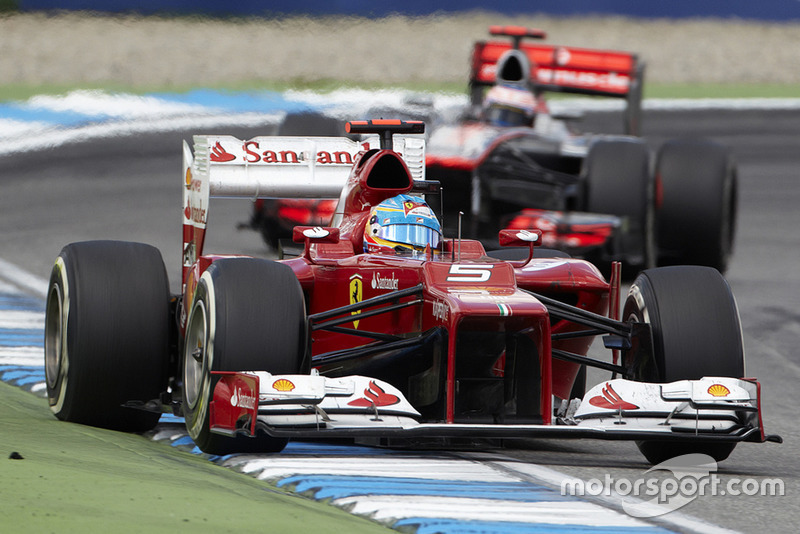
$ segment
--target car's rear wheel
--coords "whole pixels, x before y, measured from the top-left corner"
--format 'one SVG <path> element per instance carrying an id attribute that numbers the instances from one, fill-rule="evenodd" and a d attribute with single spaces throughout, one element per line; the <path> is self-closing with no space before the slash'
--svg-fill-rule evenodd
<path id="1" fill-rule="evenodd" d="M 105 428 L 127 431 L 146 431 L 157 424 L 161 413 L 122 406 L 131 401 L 140 401 L 142 406 L 166 391 L 169 329 L 169 284 L 159 249 L 144 244 L 110 241 L 91 241 L 71 244 L 63 248 L 57 259 L 50 278 L 46 307 L 44 351 L 47 395 L 51 409 L 59 419 Z"/>
<path id="2" fill-rule="evenodd" d="M 737 177 L 736 168 L 728 149 L 716 142 L 700 139 L 677 139 L 666 142 L 659 151 L 656 164 L 658 189 L 656 218 L 660 264 L 678 263 L 711 266 L 723 273 L 726 269 L 733 251 L 737 216 Z"/>
<path id="3" fill-rule="evenodd" d="M 226 454 L 236 452 L 280 452 L 288 440 L 261 434 L 254 438 L 242 436 L 232 437 L 211 432 L 209 425 L 209 406 L 215 383 L 210 371 L 265 371 L 275 374 L 296 374 L 304 372 L 307 341 L 304 298 L 298 280 L 290 268 L 280 263 L 252 258 L 217 259 L 203 274 L 197 287 L 187 323 L 183 355 L 183 411 L 188 432 L 199 448 L 208 454 Z"/>
<path id="4" fill-rule="evenodd" d="M 708 375 L 741 378 L 744 374 L 744 351 L 738 311 L 732 292 L 723 277 L 714 268 L 697 266 L 675 266 L 642 271 L 632 285 L 623 309 L 623 320 L 650 324 L 653 338 L 653 355 L 627 353 L 624 364 L 633 370 L 633 379 L 651 382 L 664 383 L 687 379 L 698 379 Z M 644 441 L 636 443 L 649 461 L 655 464 L 672 457 L 690 453 L 704 453 L 719 461 L 726 459 L 735 447 L 735 443 L 703 442 Z"/>
<path id="5" fill-rule="evenodd" d="M 623 221 L 619 242 L 623 260 L 634 272 L 654 266 L 656 257 L 655 230 L 654 180 L 651 173 L 649 149 L 643 141 L 633 138 L 618 139 L 601 139 L 592 144 L 582 169 L 582 174 L 586 188 L 586 211 L 619 216 Z"/>

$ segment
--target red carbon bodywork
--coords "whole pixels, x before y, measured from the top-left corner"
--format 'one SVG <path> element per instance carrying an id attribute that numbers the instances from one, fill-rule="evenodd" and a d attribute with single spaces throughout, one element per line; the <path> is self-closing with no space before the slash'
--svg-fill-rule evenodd
<path id="1" fill-rule="evenodd" d="M 566 258 L 537 259 L 517 265 L 488 257 L 479 241 L 446 239 L 441 250 L 432 251 L 427 259 L 362 253 L 363 229 L 371 207 L 385 199 L 412 190 L 413 182 L 403 159 L 392 150 L 371 150 L 358 156 L 337 209 L 338 242 L 323 231 L 306 233 L 306 249 L 302 256 L 284 261 L 295 273 L 305 295 L 308 315 L 316 314 L 421 285 L 421 298 L 419 303 L 382 314 L 363 317 L 360 311 L 352 313 L 352 322 L 342 325 L 357 331 L 378 332 L 402 337 L 442 329 L 446 332 L 444 392 L 446 423 L 456 422 L 457 368 L 465 340 L 459 340 L 462 333 L 512 333 L 529 338 L 538 356 L 538 369 L 534 372 L 541 382 L 530 387 L 538 389 L 538 418 L 544 425 L 552 422 L 552 395 L 567 399 L 579 368 L 577 364 L 553 359 L 550 351 L 555 348 L 585 356 L 593 338 L 560 339 L 551 346 L 551 335 L 581 329 L 575 323 L 559 321 L 552 325 L 547 308 L 529 292 L 545 295 L 598 314 L 607 314 L 610 286 L 596 268 L 585 261 Z M 373 340 L 334 331 L 318 330 L 312 332 L 312 364 L 323 374 L 336 375 L 337 369 L 315 365 L 315 356 L 366 346 Z M 202 273 L 216 260 L 225 256 L 203 255 L 186 271 L 183 302 L 190 304 Z M 504 352 L 497 357 L 491 354 L 488 362 L 495 377 L 504 377 L 506 361 Z M 320 239 L 308 238 L 312 235 L 328 236 Z M 185 326 L 185 317 L 181 314 L 181 328 Z"/>

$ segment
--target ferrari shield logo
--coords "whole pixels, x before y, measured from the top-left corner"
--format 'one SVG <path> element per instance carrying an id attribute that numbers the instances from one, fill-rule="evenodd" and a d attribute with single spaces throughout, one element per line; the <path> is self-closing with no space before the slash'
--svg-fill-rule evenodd
<path id="1" fill-rule="evenodd" d="M 363 297 L 363 283 L 360 275 L 356 274 L 351 277 L 349 286 L 350 298 L 350 304 L 355 304 L 361 302 Z M 358 328 L 359 319 L 353 321 L 354 328 Z M 361 313 L 361 310 L 351 312 L 351 315 L 357 315 Z"/>

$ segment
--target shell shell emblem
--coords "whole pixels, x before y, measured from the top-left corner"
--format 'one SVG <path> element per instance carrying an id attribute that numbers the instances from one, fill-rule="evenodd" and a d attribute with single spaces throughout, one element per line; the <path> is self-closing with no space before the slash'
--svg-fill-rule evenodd
<path id="1" fill-rule="evenodd" d="M 730 394 L 730 390 L 725 386 L 721 384 L 713 384 L 708 388 L 707 392 L 711 395 L 715 397 L 726 397 Z"/>
<path id="2" fill-rule="evenodd" d="M 272 388 L 277 391 L 286 392 L 291 391 L 295 389 L 295 385 L 289 380 L 285 379 L 279 379 L 272 384 Z"/>

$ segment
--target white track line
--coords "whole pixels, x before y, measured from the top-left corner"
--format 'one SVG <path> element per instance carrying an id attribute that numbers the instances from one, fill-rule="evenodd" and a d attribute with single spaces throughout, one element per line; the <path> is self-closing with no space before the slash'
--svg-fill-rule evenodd
<path id="1" fill-rule="evenodd" d="M 0 258 L 0 278 L 16 286 L 25 292 L 44 299 L 47 295 L 48 281 L 37 276 L 23 269 L 12 263 Z"/>

